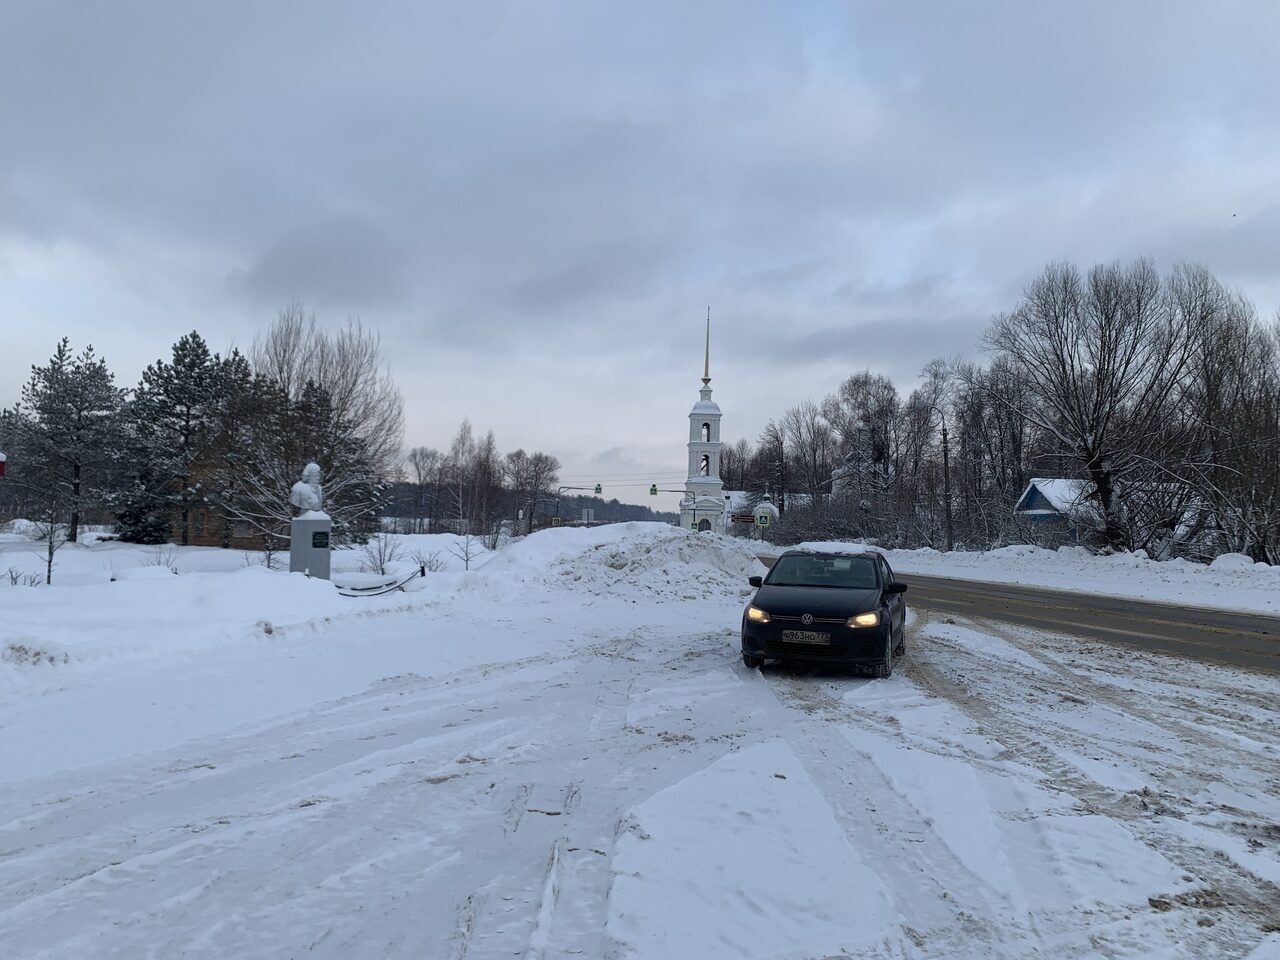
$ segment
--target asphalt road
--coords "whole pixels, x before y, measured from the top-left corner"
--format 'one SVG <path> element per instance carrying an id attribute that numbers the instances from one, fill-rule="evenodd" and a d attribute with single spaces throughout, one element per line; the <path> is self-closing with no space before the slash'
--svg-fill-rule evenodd
<path id="1" fill-rule="evenodd" d="M 1280 672 L 1280 618 L 1261 615 L 1132 600 L 1044 589 L 901 573 L 899 578 L 908 584 L 908 606 L 967 618 L 990 619 L 1018 626 L 1072 635 L 1119 645 L 1250 669 Z"/>

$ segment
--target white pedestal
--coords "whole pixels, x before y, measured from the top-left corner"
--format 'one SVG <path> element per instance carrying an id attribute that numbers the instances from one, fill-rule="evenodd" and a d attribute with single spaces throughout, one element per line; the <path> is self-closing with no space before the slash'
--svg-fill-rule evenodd
<path id="1" fill-rule="evenodd" d="M 315 578 L 330 580 L 330 546 L 332 522 L 328 515 L 318 511 L 309 511 L 291 520 L 290 572 L 303 572 Z"/>

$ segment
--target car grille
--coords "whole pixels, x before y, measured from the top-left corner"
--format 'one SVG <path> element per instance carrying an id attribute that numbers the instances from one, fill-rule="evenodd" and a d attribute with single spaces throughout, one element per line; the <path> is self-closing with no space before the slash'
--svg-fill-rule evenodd
<path id="1" fill-rule="evenodd" d="M 794 623 L 802 623 L 802 616 L 796 616 L 771 614 L 771 621 Z M 813 617 L 811 622 L 814 624 L 846 624 L 846 618 L 827 618 Z"/>

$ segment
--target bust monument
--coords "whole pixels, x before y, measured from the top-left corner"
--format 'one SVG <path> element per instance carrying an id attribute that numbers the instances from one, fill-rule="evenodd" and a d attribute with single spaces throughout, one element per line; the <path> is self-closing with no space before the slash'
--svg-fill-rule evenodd
<path id="1" fill-rule="evenodd" d="M 299 512 L 291 520 L 290 571 L 301 572 L 313 577 L 329 580 L 332 521 L 323 511 L 323 492 L 321 484 L 321 468 L 313 461 L 304 468 L 301 479 L 291 487 L 290 502 Z"/>
<path id="2" fill-rule="evenodd" d="M 301 479 L 292 486 L 290 501 L 292 505 L 304 513 L 312 511 L 320 512 L 322 510 L 323 494 L 321 482 L 321 469 L 318 464 L 311 462 L 303 470 Z"/>

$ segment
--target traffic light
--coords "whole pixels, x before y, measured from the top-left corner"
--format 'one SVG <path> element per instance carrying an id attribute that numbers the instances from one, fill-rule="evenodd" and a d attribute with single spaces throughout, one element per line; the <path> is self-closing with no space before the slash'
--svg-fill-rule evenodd
<path id="1" fill-rule="evenodd" d="M 655 496 L 659 493 L 655 483 L 649 488 L 649 493 L 651 496 Z"/>
<path id="2" fill-rule="evenodd" d="M 602 484 L 597 483 L 594 488 L 594 492 L 598 497 L 602 492 Z"/>

